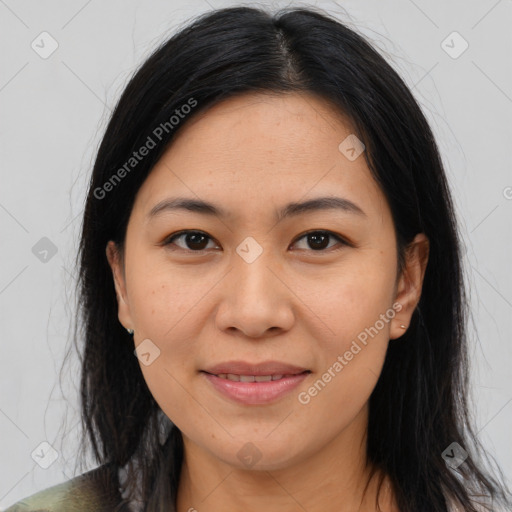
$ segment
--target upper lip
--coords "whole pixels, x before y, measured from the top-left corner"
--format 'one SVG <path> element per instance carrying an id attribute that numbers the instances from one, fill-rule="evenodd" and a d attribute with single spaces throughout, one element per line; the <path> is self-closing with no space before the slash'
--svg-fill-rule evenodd
<path id="1" fill-rule="evenodd" d="M 210 367 L 202 371 L 215 375 L 226 374 L 253 376 L 282 375 L 293 375 L 302 373 L 309 370 L 301 367 L 277 361 L 267 361 L 259 363 L 251 363 L 243 361 L 228 361 Z"/>

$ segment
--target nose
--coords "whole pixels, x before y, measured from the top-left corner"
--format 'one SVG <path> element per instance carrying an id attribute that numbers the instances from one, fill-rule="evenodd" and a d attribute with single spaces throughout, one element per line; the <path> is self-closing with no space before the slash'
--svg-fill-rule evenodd
<path id="1" fill-rule="evenodd" d="M 259 338 L 277 335 L 292 328 L 295 319 L 294 308 L 294 294 L 292 290 L 293 283 L 287 283 L 283 272 L 270 263 L 269 259 L 262 255 L 250 264 L 241 258 L 236 259 L 233 267 L 223 281 L 221 291 L 221 301 L 216 312 L 216 322 L 217 328 L 226 331 L 236 331 L 250 338 Z"/>

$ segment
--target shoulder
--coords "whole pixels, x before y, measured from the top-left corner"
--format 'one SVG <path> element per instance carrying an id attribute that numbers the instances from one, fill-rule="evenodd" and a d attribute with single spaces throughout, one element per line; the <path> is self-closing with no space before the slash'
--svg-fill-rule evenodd
<path id="1" fill-rule="evenodd" d="M 71 479 L 33 494 L 17 502 L 8 508 L 5 512 L 111 512 L 122 500 L 118 488 L 118 481 L 112 465 L 106 464 L 95 469 Z"/>

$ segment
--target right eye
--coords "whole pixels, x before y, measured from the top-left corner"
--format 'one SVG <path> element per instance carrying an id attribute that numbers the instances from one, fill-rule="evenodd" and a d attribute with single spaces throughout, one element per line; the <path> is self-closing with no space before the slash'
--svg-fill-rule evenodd
<path id="1" fill-rule="evenodd" d="M 185 251 L 194 252 L 200 252 L 206 250 L 204 246 L 206 240 L 213 240 L 210 236 L 205 233 L 201 231 L 193 230 L 184 230 L 177 233 L 171 235 L 165 240 L 163 244 L 164 246 L 177 245 L 181 249 Z M 185 247 L 181 247 L 173 241 L 181 239 L 184 241 Z M 172 246 L 170 250 L 174 250 Z"/>

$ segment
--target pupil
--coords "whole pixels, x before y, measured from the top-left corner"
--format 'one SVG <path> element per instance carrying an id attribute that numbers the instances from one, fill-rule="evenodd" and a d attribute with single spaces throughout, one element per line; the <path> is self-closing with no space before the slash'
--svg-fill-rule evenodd
<path id="1" fill-rule="evenodd" d="M 199 233 L 189 233 L 187 236 L 187 243 L 189 247 L 194 248 L 200 250 L 201 250 L 205 247 L 197 247 L 193 244 L 197 244 L 201 245 L 200 239 L 203 238 L 204 240 L 205 236 Z"/>
<path id="2" fill-rule="evenodd" d="M 313 247 L 311 248 L 316 249 L 321 249 L 325 248 L 328 244 L 322 243 L 320 240 L 320 248 L 318 245 L 314 245 L 319 243 L 319 239 L 323 238 L 323 242 L 324 242 L 328 239 L 328 235 L 324 234 L 310 234 L 308 236 L 310 243 L 312 242 Z"/>

